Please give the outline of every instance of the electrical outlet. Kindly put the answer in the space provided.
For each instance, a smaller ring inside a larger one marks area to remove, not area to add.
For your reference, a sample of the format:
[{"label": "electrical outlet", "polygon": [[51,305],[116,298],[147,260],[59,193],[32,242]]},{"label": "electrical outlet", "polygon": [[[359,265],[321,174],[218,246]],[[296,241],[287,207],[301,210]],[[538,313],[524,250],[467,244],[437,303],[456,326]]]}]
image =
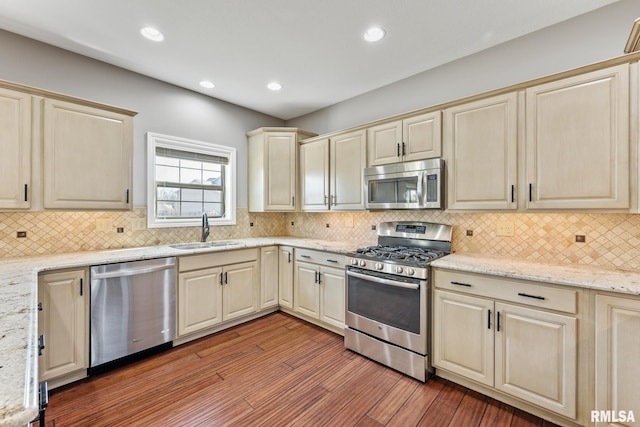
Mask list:
[{"label": "electrical outlet", "polygon": [[100,218],[96,219],[96,231],[101,232],[109,232],[111,231],[113,227],[113,223],[112,219],[106,218]]},{"label": "electrical outlet", "polygon": [[515,232],[514,223],[513,221],[497,221],[496,233],[498,236],[513,237],[515,236]]}]

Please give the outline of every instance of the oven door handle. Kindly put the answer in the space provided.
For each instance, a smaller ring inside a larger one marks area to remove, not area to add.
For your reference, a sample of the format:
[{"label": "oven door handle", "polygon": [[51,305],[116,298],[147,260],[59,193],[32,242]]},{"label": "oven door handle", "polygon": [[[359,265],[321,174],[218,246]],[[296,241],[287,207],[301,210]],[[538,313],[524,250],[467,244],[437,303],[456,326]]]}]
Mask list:
[{"label": "oven door handle", "polygon": [[375,276],[367,275],[351,271],[347,271],[347,275],[362,279],[371,281],[377,283],[409,289],[418,290],[421,286],[418,284],[410,284],[399,282],[392,280],[380,278]]}]

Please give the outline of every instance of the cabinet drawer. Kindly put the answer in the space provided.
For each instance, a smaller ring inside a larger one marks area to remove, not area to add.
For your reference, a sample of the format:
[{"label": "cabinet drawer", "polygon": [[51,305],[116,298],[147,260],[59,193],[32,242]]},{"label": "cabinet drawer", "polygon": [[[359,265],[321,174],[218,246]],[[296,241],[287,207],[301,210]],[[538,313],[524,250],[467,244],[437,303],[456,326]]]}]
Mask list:
[{"label": "cabinet drawer", "polygon": [[295,253],[295,259],[298,261],[311,262],[317,264],[339,268],[345,268],[345,256],[335,253],[296,248]]},{"label": "cabinet drawer", "polygon": [[181,272],[226,265],[235,264],[243,262],[254,261],[258,259],[258,249],[255,248],[248,249],[210,252],[196,255],[180,257],[178,259],[178,271]]},{"label": "cabinet drawer", "polygon": [[442,289],[446,289],[489,298],[501,300],[575,314],[577,313],[577,290],[541,285],[526,281],[479,274],[457,272],[446,270],[434,269],[433,275],[434,287]]}]

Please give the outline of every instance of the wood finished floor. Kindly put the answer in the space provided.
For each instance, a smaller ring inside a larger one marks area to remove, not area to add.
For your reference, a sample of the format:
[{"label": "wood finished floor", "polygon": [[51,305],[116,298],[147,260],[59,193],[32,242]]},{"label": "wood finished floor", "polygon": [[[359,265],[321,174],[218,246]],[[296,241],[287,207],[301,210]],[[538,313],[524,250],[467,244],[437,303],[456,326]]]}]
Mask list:
[{"label": "wood finished floor", "polygon": [[46,427],[98,426],[322,426],[488,426],[495,427],[554,426],[539,418],[437,377],[424,384],[344,349],[342,337],[282,313],[270,315],[77,383],[52,391],[46,415]]}]

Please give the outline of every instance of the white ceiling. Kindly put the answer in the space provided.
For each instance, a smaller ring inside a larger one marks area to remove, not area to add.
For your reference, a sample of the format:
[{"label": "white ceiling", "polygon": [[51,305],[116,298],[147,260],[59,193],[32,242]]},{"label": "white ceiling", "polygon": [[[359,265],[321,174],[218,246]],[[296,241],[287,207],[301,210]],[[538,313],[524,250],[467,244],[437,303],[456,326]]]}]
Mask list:
[{"label": "white ceiling", "polygon": [[[0,28],[258,111],[286,120],[308,113],[595,9],[618,0],[182,0],[0,0]],[[363,40],[362,33],[372,24],[386,28],[387,37],[376,45]],[[144,39],[138,31],[144,26],[154,26],[166,34],[165,42],[155,43]],[[265,85],[272,80],[280,81],[285,86],[279,93],[268,90]],[[204,89],[198,85],[205,78],[216,84],[215,89]]]}]

